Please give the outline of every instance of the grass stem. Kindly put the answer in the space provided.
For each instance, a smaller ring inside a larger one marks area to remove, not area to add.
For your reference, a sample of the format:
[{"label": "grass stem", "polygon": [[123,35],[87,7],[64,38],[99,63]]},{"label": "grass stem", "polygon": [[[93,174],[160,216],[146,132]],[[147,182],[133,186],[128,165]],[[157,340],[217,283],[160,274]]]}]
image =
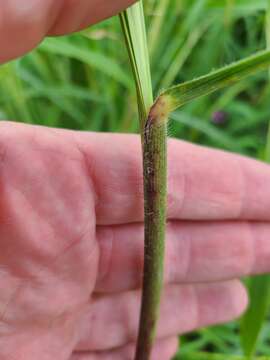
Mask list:
[{"label": "grass stem", "polygon": [[145,246],[144,271],[142,301],[139,332],[135,360],[149,360],[152,347],[155,337],[156,328],[159,312],[159,307],[163,281],[163,269],[165,241],[166,217],[167,171],[167,123],[166,119],[157,115],[156,110],[159,105],[155,104],[151,110],[145,125],[144,134],[143,160],[144,176],[145,212]]},{"label": "grass stem", "polygon": [[142,3],[139,2],[121,14],[120,18],[132,67],[137,93],[143,154],[144,198],[145,249],[144,258],[144,269],[142,299],[139,330],[137,344],[135,360],[147,360],[150,358],[152,346],[155,338],[155,331],[158,318],[163,279],[164,244],[165,240],[166,216],[167,160],[167,121],[164,110],[166,103],[160,98],[153,106],[152,88],[144,20]]}]

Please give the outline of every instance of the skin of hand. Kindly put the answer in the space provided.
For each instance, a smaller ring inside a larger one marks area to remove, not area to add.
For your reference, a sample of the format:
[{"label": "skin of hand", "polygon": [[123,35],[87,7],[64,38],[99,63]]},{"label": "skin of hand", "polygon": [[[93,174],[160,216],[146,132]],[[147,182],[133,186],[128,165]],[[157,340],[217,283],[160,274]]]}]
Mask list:
[{"label": "skin of hand", "polygon": [[[54,360],[79,360],[132,359],[138,325],[143,258],[143,202],[140,137],[133,135],[104,134],[70,131],[5,122],[0,122],[0,129],[0,337],[0,360]],[[153,360],[170,359],[177,347],[177,335],[207,325],[228,321],[241,314],[247,306],[247,293],[237,277],[270,271],[269,225],[270,211],[270,168],[265,164],[236,155],[197,146],[175,140],[169,140],[169,170],[168,225],[166,244],[165,281],[157,339],[153,354]]]},{"label": "skin of hand", "polygon": [[[0,360],[117,360],[132,359],[138,325],[143,259],[143,191],[140,141],[138,136],[76,132],[0,122]],[[240,315],[247,306],[247,294],[238,277],[270,271],[269,221],[270,217],[270,168],[265,164],[235,155],[200,147],[174,140],[169,141],[169,171],[168,224],[166,244],[165,281],[157,339],[152,356],[153,360],[169,360],[178,347],[177,335],[203,326],[228,321]],[[72,32],[111,16],[133,2],[125,0],[58,0],[0,0],[0,63],[21,55],[35,46],[47,35],[57,35]]]},{"label": "skin of hand", "polygon": [[77,31],[111,16],[116,14],[128,6],[135,2],[135,0],[37,0],[29,0],[25,1],[19,0],[0,0],[0,63],[2,63],[22,55],[35,47],[46,35],[61,35]]}]

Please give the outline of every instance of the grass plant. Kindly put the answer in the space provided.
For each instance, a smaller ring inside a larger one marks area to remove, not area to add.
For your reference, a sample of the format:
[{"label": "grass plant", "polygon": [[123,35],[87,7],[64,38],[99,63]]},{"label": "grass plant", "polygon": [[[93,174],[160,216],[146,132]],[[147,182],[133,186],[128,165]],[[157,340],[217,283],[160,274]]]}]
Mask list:
[{"label": "grass plant", "polygon": [[[144,272],[142,300],[140,322],[135,360],[150,360],[151,351],[155,338],[155,334],[158,318],[159,306],[162,289],[166,226],[167,176],[167,122],[171,113],[191,101],[238,82],[247,76],[268,68],[270,64],[270,50],[258,52],[251,56],[213,72],[195,79],[171,87],[163,91],[153,103],[150,69],[148,57],[148,47],[145,28],[143,7],[142,0],[124,12],[120,16],[123,31],[125,38],[137,92],[137,97],[143,154],[144,193],[145,213],[144,219],[145,231],[145,249]],[[248,344],[254,347],[256,339],[255,334],[249,338]],[[205,1],[200,1],[194,6],[197,11],[204,5]],[[268,287],[265,283],[265,278],[260,278],[263,283],[262,289],[266,292]],[[161,3],[158,8],[159,12],[163,10],[166,4]],[[160,22],[156,22],[153,26],[154,29],[160,26]],[[263,309],[267,308],[267,300],[264,300]],[[263,319],[266,310],[262,310]],[[259,332],[260,324],[255,332]],[[267,298],[268,292],[263,294]],[[255,284],[257,289],[258,279]],[[249,355],[252,350],[247,350]]]}]

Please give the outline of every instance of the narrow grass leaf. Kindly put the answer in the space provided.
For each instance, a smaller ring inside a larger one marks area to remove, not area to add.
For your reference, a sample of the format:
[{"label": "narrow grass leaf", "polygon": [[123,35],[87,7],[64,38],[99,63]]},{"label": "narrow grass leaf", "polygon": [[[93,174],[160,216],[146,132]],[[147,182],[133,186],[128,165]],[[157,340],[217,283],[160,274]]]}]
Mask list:
[{"label": "narrow grass leaf", "polygon": [[[235,2],[235,7],[243,11],[244,10],[249,10],[253,11],[260,10],[265,10],[267,7],[267,1],[269,0],[255,0],[257,1],[251,0],[238,0],[236,1]],[[209,0],[209,6],[212,7],[217,7],[217,8],[226,6],[227,0]],[[197,0],[192,0],[195,1]]]},{"label": "narrow grass leaf", "polygon": [[233,84],[248,76],[253,74],[261,70],[267,69],[270,64],[270,50],[259,52],[243,60],[239,61],[206,75],[170,88],[161,93],[160,97],[163,97],[167,99],[167,106],[166,111],[171,112],[191,101]]},{"label": "narrow grass leaf", "polygon": [[[241,326],[241,341],[245,355],[251,358],[256,351],[256,346],[258,342],[259,336],[264,325],[269,309],[270,281],[270,277],[267,273],[266,275],[261,275],[254,278],[250,279],[249,288],[249,299],[250,299],[248,311],[246,313],[243,318]],[[270,51],[270,0],[268,0],[268,8],[266,12],[266,29],[267,47]],[[265,161],[269,163],[270,161],[270,124],[269,126],[266,145],[265,156]]]},{"label": "narrow grass leaf", "polygon": [[[201,353],[187,354],[181,357],[181,360],[248,360],[248,358],[247,357],[234,355],[222,354],[205,353],[201,352]],[[253,359],[255,360],[270,360],[270,357],[263,356],[261,357],[257,357]],[[177,358],[174,359],[177,360]]]},{"label": "narrow grass leaf", "polygon": [[247,312],[244,316],[241,323],[241,342],[247,359],[251,359],[256,351],[256,347],[260,333],[266,317],[269,307],[269,275],[261,275],[251,279],[249,286],[249,295],[250,303],[249,308]]},{"label": "narrow grass leaf", "polygon": [[120,19],[124,36],[125,36],[126,43],[133,72],[136,86],[141,126],[142,126],[147,117],[149,110],[153,103],[153,96],[151,76],[148,50],[144,16],[142,0],[120,14]]}]

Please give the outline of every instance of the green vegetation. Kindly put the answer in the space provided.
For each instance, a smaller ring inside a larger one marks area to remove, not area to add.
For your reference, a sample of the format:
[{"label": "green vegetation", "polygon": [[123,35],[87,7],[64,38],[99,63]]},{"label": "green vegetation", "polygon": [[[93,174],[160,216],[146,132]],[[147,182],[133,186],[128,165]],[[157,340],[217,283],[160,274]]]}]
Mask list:
[{"label": "green vegetation", "polygon": [[[0,119],[14,119],[37,124],[98,131],[138,132],[136,91],[125,48],[122,44],[122,37],[118,19],[114,18],[82,32],[84,36],[77,35],[56,39],[48,39],[36,50],[22,59],[0,67]],[[266,48],[265,22],[268,1],[264,0],[181,0],[145,0],[145,13],[146,11],[154,90],[155,94],[161,89],[165,89],[173,83],[181,83],[262,50]],[[234,85],[227,89],[188,103],[170,117],[170,132],[173,136],[205,145],[237,152],[265,160],[266,135],[270,116],[270,108],[269,104],[270,86],[265,73],[261,72],[254,76]],[[247,335],[251,350],[244,346],[246,353],[252,353],[256,347],[258,354],[270,355],[268,336],[270,332],[270,323],[265,320],[263,330],[258,329],[252,334],[245,334],[246,326],[240,327],[238,321],[227,325],[203,329],[182,339],[181,354],[184,359],[234,359],[227,354],[243,354],[240,338],[237,334],[242,335],[242,344],[246,343]],[[261,316],[261,306],[257,306],[259,298],[258,294],[268,293],[264,285],[260,291],[254,291],[253,298],[255,305],[250,316],[257,318]],[[202,350],[223,354],[216,357],[203,355],[191,355]],[[262,318],[267,311],[268,302],[266,300]],[[268,284],[262,277],[259,281]]]},{"label": "green vegetation", "polygon": [[[249,358],[241,356],[233,356],[235,355],[230,356],[217,354],[201,353],[197,353],[193,354],[189,354],[182,358],[182,360],[249,360]],[[269,357],[267,357],[261,356],[263,357],[257,357],[253,359],[255,360],[269,360]]]}]

